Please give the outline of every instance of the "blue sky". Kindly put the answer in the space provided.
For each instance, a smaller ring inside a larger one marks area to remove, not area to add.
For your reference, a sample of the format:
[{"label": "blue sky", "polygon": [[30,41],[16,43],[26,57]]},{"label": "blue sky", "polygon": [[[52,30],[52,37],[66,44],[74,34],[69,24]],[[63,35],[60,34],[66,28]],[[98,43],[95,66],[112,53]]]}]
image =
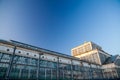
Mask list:
[{"label": "blue sky", "polygon": [[120,54],[120,47],[119,49],[120,43],[120,14],[120,1],[118,0],[0,0],[0,38],[3,39],[7,40],[11,39],[30,44],[44,48],[55,51],[71,55],[71,48],[72,48],[81,44],[85,41],[92,41],[96,43],[101,46],[102,46],[103,50],[113,55],[118,54]]}]

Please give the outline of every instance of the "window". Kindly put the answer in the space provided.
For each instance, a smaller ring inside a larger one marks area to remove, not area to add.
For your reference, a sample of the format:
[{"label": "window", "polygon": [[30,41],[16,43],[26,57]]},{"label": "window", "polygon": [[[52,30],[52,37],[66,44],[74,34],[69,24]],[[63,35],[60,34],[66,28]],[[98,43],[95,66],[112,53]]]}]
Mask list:
[{"label": "window", "polygon": [[29,53],[26,54],[29,55]]},{"label": "window", "polygon": [[45,60],[40,60],[40,66],[43,67],[47,67],[48,65],[47,66],[47,61]]},{"label": "window", "polygon": [[21,53],[21,51],[18,51],[18,53]]},{"label": "window", "polygon": [[37,59],[31,59],[31,63],[30,64],[37,66]]},{"label": "window", "polygon": [[57,63],[55,62],[47,61],[47,62],[46,66],[52,68],[57,68]]},{"label": "window", "polygon": [[77,55],[77,49],[73,50],[73,56],[76,55]]},{"label": "window", "polygon": [[91,49],[90,44],[84,46],[85,48],[86,53],[88,51],[90,51],[90,47]]},{"label": "window", "polygon": [[81,48],[78,48],[79,53],[83,53],[84,52],[83,47],[79,47]]},{"label": "window", "polygon": [[9,62],[11,57],[11,56],[6,54],[2,54],[2,57],[0,62]]},{"label": "window", "polygon": [[36,57],[36,55],[33,56]]},{"label": "window", "polygon": [[9,49],[6,50],[9,51]]},{"label": "window", "polygon": [[41,57],[44,58],[44,56]]}]

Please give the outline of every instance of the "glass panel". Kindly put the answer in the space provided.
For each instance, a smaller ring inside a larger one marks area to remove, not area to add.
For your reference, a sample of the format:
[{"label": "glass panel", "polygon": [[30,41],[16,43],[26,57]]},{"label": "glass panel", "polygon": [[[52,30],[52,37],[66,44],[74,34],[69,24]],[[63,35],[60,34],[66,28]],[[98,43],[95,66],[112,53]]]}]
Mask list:
[{"label": "glass panel", "polygon": [[47,67],[47,61],[43,60],[40,60],[40,67]]},{"label": "glass panel", "polygon": [[45,80],[45,68],[40,68],[40,72],[39,75],[40,73],[39,78],[41,80]]},{"label": "glass panel", "polygon": [[59,79],[62,80],[64,79],[64,70],[60,69],[59,72]]},{"label": "glass panel", "polygon": [[71,70],[71,65],[69,64],[59,64],[59,69]]},{"label": "glass panel", "polygon": [[19,65],[14,65],[12,68],[10,75],[10,78],[14,79],[15,77],[16,79],[19,78],[19,74],[20,70],[18,66]]},{"label": "glass panel", "polygon": [[51,69],[46,68],[46,80],[50,80],[51,78]]},{"label": "glass panel", "polygon": [[57,64],[58,63],[54,62],[47,61],[47,67],[53,68],[57,68]]},{"label": "glass panel", "polygon": [[8,64],[0,63],[0,78],[3,78],[1,79],[5,78],[8,67]]},{"label": "glass panel", "polygon": [[26,57],[19,56],[15,56],[13,63],[20,64],[32,65],[37,66],[37,59],[30,58]]},{"label": "glass panel", "polygon": [[23,66],[21,73],[21,79],[27,79],[28,78],[29,68],[28,66]]},{"label": "glass panel", "polygon": [[[0,52],[0,59],[2,58],[2,55],[4,55]],[[1,61],[1,60],[0,60]]]},{"label": "glass panel", "polygon": [[51,75],[51,79],[54,80],[58,79],[57,78],[57,70],[56,69],[52,69]]},{"label": "glass panel", "polygon": [[71,79],[71,65],[69,64],[59,64],[59,67],[60,71],[59,72],[60,80],[64,80],[62,79],[67,80]]},{"label": "glass panel", "polygon": [[70,80],[71,78],[71,71],[67,70],[64,70],[64,79],[66,80]]},{"label": "glass panel", "polygon": [[[29,63],[29,60],[27,58],[20,56],[19,59],[17,60],[18,56],[15,56],[15,58],[14,58],[14,63],[16,61],[16,63],[18,63],[18,64],[28,64]],[[17,60],[17,61],[16,60]]]},{"label": "glass panel", "polygon": [[9,55],[4,53],[3,52],[1,56],[0,59],[1,57],[1,62],[9,62],[10,60],[11,55]]},{"label": "glass panel", "polygon": [[37,67],[30,67],[30,79],[36,79],[37,77]]},{"label": "glass panel", "polygon": [[74,79],[78,79],[79,76],[78,71],[73,71],[73,77]]},{"label": "glass panel", "polygon": [[80,70],[80,66],[76,65],[73,65],[73,70],[78,71]]},{"label": "glass panel", "polygon": [[71,70],[71,65],[67,64],[68,65],[65,65],[64,69],[67,70]]},{"label": "glass panel", "polygon": [[18,60],[20,63],[20,58],[19,60],[20,56],[15,56],[13,62],[14,64],[18,63]]},{"label": "glass panel", "polygon": [[31,58],[30,64],[36,66],[37,66],[37,64],[38,60],[36,59]]}]

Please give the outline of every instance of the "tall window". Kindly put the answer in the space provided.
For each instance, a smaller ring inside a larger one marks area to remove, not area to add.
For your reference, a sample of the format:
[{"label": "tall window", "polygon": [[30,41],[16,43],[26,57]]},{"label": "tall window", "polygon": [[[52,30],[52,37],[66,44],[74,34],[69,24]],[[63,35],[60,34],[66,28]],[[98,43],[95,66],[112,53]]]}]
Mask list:
[{"label": "tall window", "polygon": [[77,55],[77,49],[74,49],[73,52],[73,56]]}]

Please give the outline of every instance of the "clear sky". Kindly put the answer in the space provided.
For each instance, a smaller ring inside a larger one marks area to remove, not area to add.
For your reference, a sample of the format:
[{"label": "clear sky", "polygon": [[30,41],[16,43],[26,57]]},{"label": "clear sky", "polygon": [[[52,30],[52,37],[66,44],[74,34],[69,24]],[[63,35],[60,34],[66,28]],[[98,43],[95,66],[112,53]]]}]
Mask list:
[{"label": "clear sky", "polygon": [[85,41],[92,41],[99,45],[107,52],[114,55],[116,54],[120,54],[120,0],[0,0],[0,38],[3,39],[7,40],[11,39],[26,43],[40,47],[70,55],[71,53],[71,48],[72,48],[81,44]]}]

